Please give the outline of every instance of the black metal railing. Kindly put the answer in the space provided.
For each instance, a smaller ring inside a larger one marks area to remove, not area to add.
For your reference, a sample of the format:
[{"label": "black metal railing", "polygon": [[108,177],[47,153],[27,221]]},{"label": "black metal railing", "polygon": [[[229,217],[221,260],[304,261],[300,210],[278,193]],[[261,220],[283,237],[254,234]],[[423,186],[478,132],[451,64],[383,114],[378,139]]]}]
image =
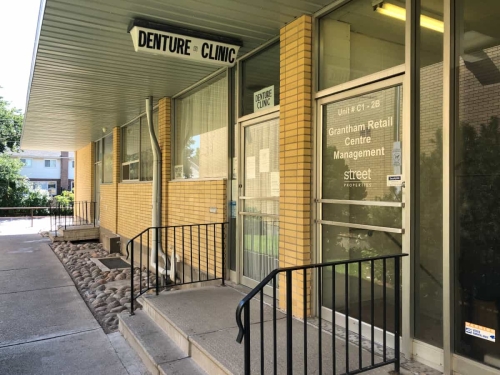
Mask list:
[{"label": "black metal railing", "polygon": [[[220,280],[224,286],[226,273],[225,252],[226,246],[227,222],[219,223],[194,224],[148,228],[129,240],[126,246],[127,257],[130,261],[131,267],[131,314],[134,314],[134,300],[148,291],[155,289],[157,296],[162,288],[178,285],[183,285],[209,281]],[[137,255],[140,261],[134,260]],[[160,271],[161,267],[165,271]],[[161,260],[163,263],[160,267]]]},{"label": "black metal railing", "polygon": [[50,208],[51,229],[56,236],[58,229],[66,229],[73,226],[90,225],[96,226],[96,202],[90,201],[76,201],[78,202],[64,203],[55,202]]},{"label": "black metal railing", "polygon": [[[395,372],[400,370],[400,352],[399,343],[401,318],[401,264],[401,258],[408,254],[399,254],[275,269],[245,297],[240,302],[236,310],[236,321],[239,328],[237,343],[244,341],[244,374],[258,373],[251,365],[260,365],[260,373],[268,372],[293,374],[294,366],[303,370],[304,374],[313,373],[323,373],[323,367],[330,373],[357,374],[394,363]],[[345,342],[337,343],[340,338],[335,334],[336,320],[335,312],[340,310],[345,315],[342,319],[345,326]],[[326,326],[322,319],[322,308],[326,305],[331,308],[332,328],[331,338],[323,331]],[[388,324],[388,315],[393,318],[394,354],[390,355],[387,344]],[[357,321],[357,348],[354,349],[349,339],[349,328],[352,324],[353,316]],[[280,286],[286,290],[280,293],[286,314],[279,310],[277,304],[277,279],[281,274]],[[273,288],[269,306],[264,303],[264,290],[266,288]],[[294,315],[302,315],[303,322],[293,318],[292,312],[294,294],[299,308],[293,311]],[[375,330],[381,331],[382,338],[375,351]],[[369,350],[363,350],[363,335],[370,337]],[[258,305],[251,314],[251,301],[259,295]],[[285,333],[284,340],[278,340],[278,324]],[[307,318],[315,310],[317,315],[316,325],[311,324],[312,319]],[[261,343],[252,346],[251,330]],[[314,279],[316,288],[313,296],[310,286]],[[272,338],[265,339],[268,331]],[[251,360],[252,353],[258,360]],[[352,350],[357,350],[357,359],[355,354]],[[352,310],[350,305],[356,305]],[[392,296],[387,293],[393,291]],[[303,335],[295,337],[298,333]]]}]

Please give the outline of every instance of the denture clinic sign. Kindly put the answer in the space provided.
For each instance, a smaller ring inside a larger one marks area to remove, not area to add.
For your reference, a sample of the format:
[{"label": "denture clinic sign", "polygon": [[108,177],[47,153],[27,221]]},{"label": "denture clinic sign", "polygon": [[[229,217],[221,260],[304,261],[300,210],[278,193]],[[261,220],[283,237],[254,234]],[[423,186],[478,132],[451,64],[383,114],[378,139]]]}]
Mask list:
[{"label": "denture clinic sign", "polygon": [[135,51],[167,56],[208,63],[221,66],[234,66],[240,46],[203,39],[162,31],[135,26],[130,31]]}]

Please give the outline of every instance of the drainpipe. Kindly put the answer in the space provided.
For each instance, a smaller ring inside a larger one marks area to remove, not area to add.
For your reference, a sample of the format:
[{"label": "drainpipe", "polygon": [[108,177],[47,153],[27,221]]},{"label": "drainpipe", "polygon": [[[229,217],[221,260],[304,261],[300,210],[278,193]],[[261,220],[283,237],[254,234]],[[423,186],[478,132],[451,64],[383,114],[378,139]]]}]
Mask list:
[{"label": "drainpipe", "polygon": [[[153,110],[153,101],[151,96],[146,99],[146,113],[149,131],[153,154],[153,170],[152,193],[152,227],[161,227],[161,164],[161,150],[155,133],[152,114]],[[166,276],[167,273],[165,268],[156,265],[157,253],[159,250],[158,258],[162,257],[164,261],[164,265],[167,265],[166,257],[162,248],[161,237],[161,230],[157,236],[153,235],[152,243],[153,247],[150,257],[150,265],[155,270],[157,269],[159,274]]]}]

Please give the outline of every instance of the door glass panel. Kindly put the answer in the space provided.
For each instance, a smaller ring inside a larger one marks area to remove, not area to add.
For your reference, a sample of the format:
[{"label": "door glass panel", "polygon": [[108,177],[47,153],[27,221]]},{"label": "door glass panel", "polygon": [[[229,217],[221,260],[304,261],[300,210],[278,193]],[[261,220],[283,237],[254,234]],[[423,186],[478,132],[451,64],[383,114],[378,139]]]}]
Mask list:
[{"label": "door glass panel", "polygon": [[402,216],[400,207],[388,207],[359,205],[336,204],[322,204],[322,220],[341,222],[356,224],[372,225],[393,228],[402,228]]},{"label": "door glass panel", "polygon": [[401,86],[397,86],[386,89],[331,103],[323,106],[322,183],[322,199],[331,199],[374,200],[401,202],[401,188],[387,187],[387,175],[401,174],[402,138],[401,116],[402,112],[402,93]]},{"label": "door glass panel", "polygon": [[500,368],[500,341],[496,336],[500,329],[500,122],[500,31],[498,20],[500,16],[500,4],[495,1],[481,1],[463,0],[458,2],[462,9],[458,13],[457,39],[459,43],[460,58],[457,63],[458,77],[458,109],[454,143],[455,149],[455,249],[455,315],[455,352],[470,358]]},{"label": "door glass panel", "polygon": [[[402,253],[402,235],[378,231],[322,225],[323,262],[329,262],[339,260],[365,258]],[[374,261],[374,308],[375,326],[383,327],[383,292],[384,270],[382,261]],[[361,276],[361,317],[363,321],[371,323],[371,273],[370,262],[362,263]],[[386,272],[385,272],[387,327],[389,331],[394,331],[394,260],[387,260],[386,265]],[[348,280],[349,290],[348,295],[349,317],[359,319],[359,303],[358,264],[351,264],[348,268]],[[345,266],[337,266],[335,274],[335,310],[344,314],[346,310],[345,295]],[[326,268],[323,273],[323,306],[331,309],[333,300],[332,293],[332,268]]]},{"label": "door glass panel", "polygon": [[[321,220],[343,223],[348,226],[324,223],[321,228],[322,262],[401,254],[403,238],[402,233],[394,233],[383,228],[402,229],[402,185],[402,87],[399,85],[329,103],[323,106],[322,143],[322,199],[359,201],[354,204],[330,201],[321,205]],[[370,262],[362,263],[360,276],[358,267],[355,263],[347,267],[337,267],[335,271],[335,291],[332,290],[332,269],[325,270],[323,274],[323,306],[341,313],[346,313],[346,298],[349,309],[349,317],[371,323],[371,300],[372,272]],[[373,270],[374,300],[374,322],[379,328],[383,326],[384,288],[386,296],[386,322],[388,330],[393,331],[395,293],[401,292],[395,289],[394,260],[387,260],[384,273],[383,261],[375,261]],[[380,228],[351,228],[350,224],[367,225]],[[389,202],[396,203],[397,207],[383,206]],[[361,279],[361,291],[358,282],[358,275]],[[348,283],[347,294],[345,286],[346,278]],[[394,178],[399,179],[399,183],[393,183]],[[336,300],[333,306],[333,294]]]},{"label": "door glass panel", "polygon": [[278,267],[279,223],[279,176],[279,118],[244,127],[244,197],[249,199],[242,199],[243,223],[243,236],[242,240],[243,252],[243,275],[255,281],[260,281],[274,269]]}]

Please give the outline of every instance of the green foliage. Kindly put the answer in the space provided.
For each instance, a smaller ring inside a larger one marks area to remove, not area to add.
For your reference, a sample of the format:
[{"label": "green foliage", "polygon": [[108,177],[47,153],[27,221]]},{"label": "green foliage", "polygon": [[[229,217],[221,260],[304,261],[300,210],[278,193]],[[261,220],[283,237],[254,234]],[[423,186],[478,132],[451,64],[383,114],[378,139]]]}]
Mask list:
[{"label": "green foliage", "polygon": [[14,108],[10,108],[9,103],[0,96],[0,154],[10,150],[11,151],[16,151],[19,149],[21,132],[23,121],[23,116],[20,111]]},{"label": "green foliage", "polygon": [[[32,190],[30,185],[26,177],[20,175],[20,170],[22,167],[22,163],[18,160],[4,154],[0,154],[0,207],[22,207],[45,206],[49,205],[49,197],[37,190]],[[1,215],[11,215],[11,213],[4,211]]]},{"label": "green foliage", "polygon": [[63,191],[61,195],[58,195],[54,197],[55,201],[61,205],[67,206],[71,205],[74,201],[74,193],[71,191]]}]

